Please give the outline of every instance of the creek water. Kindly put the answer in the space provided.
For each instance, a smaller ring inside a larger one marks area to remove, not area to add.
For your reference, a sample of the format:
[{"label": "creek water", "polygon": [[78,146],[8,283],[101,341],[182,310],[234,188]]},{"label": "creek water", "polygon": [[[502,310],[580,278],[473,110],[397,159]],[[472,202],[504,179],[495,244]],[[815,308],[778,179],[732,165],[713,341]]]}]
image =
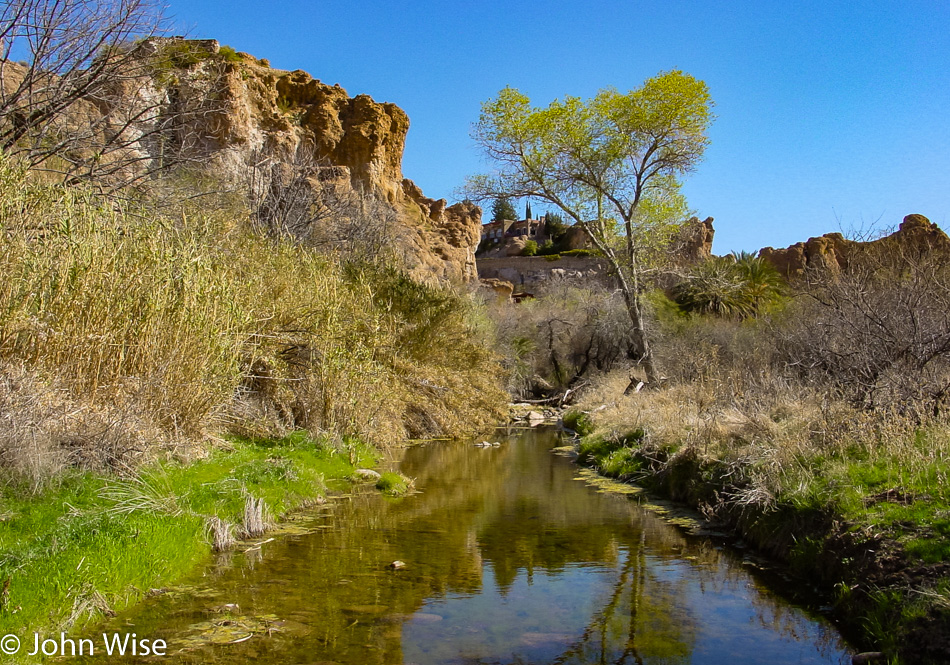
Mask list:
[{"label": "creek water", "polygon": [[[221,557],[186,584],[148,599],[96,630],[166,640],[168,655],[161,659],[107,656],[98,637],[94,662],[365,664],[465,665],[514,664],[799,664],[848,662],[847,647],[833,627],[769,592],[737,554],[713,540],[688,535],[641,505],[643,497],[606,492],[585,481],[571,460],[551,453],[561,443],[555,431],[545,428],[498,435],[499,447],[479,448],[463,443],[435,443],[407,448],[397,468],[414,479],[418,493],[399,499],[387,499],[367,485],[297,518],[272,541],[255,548],[251,543]],[[400,570],[389,566],[396,560],[406,563]]]}]

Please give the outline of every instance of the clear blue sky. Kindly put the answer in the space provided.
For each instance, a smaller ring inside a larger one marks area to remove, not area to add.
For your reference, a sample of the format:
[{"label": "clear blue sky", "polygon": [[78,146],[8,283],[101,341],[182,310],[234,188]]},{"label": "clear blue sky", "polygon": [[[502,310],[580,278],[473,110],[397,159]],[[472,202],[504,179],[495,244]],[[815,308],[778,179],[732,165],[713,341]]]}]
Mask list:
[{"label": "clear blue sky", "polygon": [[179,29],[193,36],[214,38],[284,69],[304,69],[328,84],[339,83],[352,95],[365,93],[405,108],[412,122],[402,170],[431,197],[451,199],[468,174],[486,170],[468,135],[482,103],[508,84],[522,90],[539,106],[566,95],[589,97],[608,85],[627,91],[662,70],[681,69],[706,81],[717,106],[711,146],[697,172],[687,180],[685,191],[697,214],[716,218],[715,253],[787,245],[822,233],[871,225],[896,226],[907,213],[920,213],[950,230],[950,3],[942,1],[831,0],[659,1],[566,1],[384,2],[380,0],[282,0],[270,3],[247,0],[170,0],[169,9]]}]

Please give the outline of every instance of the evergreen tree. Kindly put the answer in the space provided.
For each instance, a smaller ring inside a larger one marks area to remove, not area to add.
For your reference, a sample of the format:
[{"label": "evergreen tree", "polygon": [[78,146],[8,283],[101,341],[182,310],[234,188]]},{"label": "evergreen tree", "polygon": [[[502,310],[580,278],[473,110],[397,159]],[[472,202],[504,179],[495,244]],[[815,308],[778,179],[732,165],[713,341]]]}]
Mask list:
[{"label": "evergreen tree", "polygon": [[516,217],[516,213],[514,207],[508,198],[504,197],[496,198],[492,206],[492,221],[497,222],[505,220],[509,220],[514,221]]},{"label": "evergreen tree", "polygon": [[526,203],[526,208],[525,219],[527,220],[531,220],[532,218],[532,214],[530,201],[529,201],[527,202]]}]

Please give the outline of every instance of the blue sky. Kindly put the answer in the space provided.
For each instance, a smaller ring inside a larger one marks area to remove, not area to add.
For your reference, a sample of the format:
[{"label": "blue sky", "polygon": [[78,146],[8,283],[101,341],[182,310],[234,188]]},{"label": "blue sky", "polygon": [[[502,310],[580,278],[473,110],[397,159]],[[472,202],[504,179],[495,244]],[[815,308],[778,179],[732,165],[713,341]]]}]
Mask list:
[{"label": "blue sky", "polygon": [[264,2],[245,0],[169,0],[169,10],[181,32],[215,39],[286,69],[304,69],[322,81],[401,106],[412,120],[402,169],[431,197],[451,199],[466,176],[486,169],[468,134],[482,103],[507,85],[520,89],[540,106],[565,95],[588,97],[607,86],[628,90],[661,71],[678,68],[706,81],[716,105],[711,145],[699,170],[686,181],[685,192],[697,214],[716,218],[715,253],[786,245],[830,231],[895,226],[908,213],[923,213],[943,228],[950,229],[950,3],[940,1],[733,1],[562,1],[402,2],[328,0]]}]

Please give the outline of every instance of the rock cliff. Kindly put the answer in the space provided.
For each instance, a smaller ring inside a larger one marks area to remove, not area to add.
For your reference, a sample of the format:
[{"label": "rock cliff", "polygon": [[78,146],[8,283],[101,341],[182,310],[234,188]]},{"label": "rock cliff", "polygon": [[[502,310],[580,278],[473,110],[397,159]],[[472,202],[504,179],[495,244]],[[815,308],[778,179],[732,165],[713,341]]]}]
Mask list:
[{"label": "rock cliff", "polygon": [[445,200],[426,198],[418,187],[403,176],[401,163],[410,119],[396,104],[376,102],[367,95],[350,96],[341,86],[324,84],[304,71],[284,71],[271,68],[268,62],[220,45],[214,40],[187,40],[180,38],[152,38],[135,46],[138,65],[130,67],[131,74],[115,82],[107,105],[98,100],[82,100],[72,107],[64,128],[76,136],[84,131],[90,136],[90,154],[96,154],[96,142],[116,144],[115,135],[121,135],[122,150],[111,152],[116,161],[142,170],[168,163],[201,164],[209,173],[240,188],[253,178],[266,180],[259,189],[267,193],[277,175],[286,180],[290,171],[307,172],[291,181],[313,184],[319,196],[329,194],[337,201],[347,195],[350,202],[368,197],[395,218],[395,249],[413,275],[424,281],[471,281],[477,278],[474,255],[480,235],[481,210],[468,203],[448,207]]},{"label": "rock cliff", "polygon": [[[290,72],[273,69],[268,63],[240,53],[224,58],[216,41],[186,43],[206,50],[210,56],[187,69],[177,68],[167,94],[188,106],[188,95],[197,90],[202,105],[209,106],[207,113],[193,114],[195,135],[207,137],[198,147],[217,172],[239,181],[252,161],[266,158],[290,162],[303,152],[319,162],[335,167],[335,176],[343,179],[355,191],[371,194],[395,209],[397,247],[411,273],[421,281],[471,281],[477,278],[474,255],[480,237],[481,209],[466,203],[447,207],[445,199],[428,199],[412,181],[403,177],[401,162],[410,121],[406,113],[393,103],[378,103],[365,94],[352,97],[338,85],[327,85],[301,70]],[[203,101],[210,96],[201,93],[201,84],[215,86],[212,103]]]},{"label": "rock cliff", "polygon": [[770,262],[787,279],[792,281],[803,279],[811,272],[835,274],[846,268],[858,252],[873,251],[883,251],[896,252],[912,248],[939,251],[950,253],[950,238],[924,215],[912,214],[905,217],[897,231],[885,237],[867,242],[849,240],[839,233],[831,233],[799,243],[783,249],[763,248],[758,255]]}]

